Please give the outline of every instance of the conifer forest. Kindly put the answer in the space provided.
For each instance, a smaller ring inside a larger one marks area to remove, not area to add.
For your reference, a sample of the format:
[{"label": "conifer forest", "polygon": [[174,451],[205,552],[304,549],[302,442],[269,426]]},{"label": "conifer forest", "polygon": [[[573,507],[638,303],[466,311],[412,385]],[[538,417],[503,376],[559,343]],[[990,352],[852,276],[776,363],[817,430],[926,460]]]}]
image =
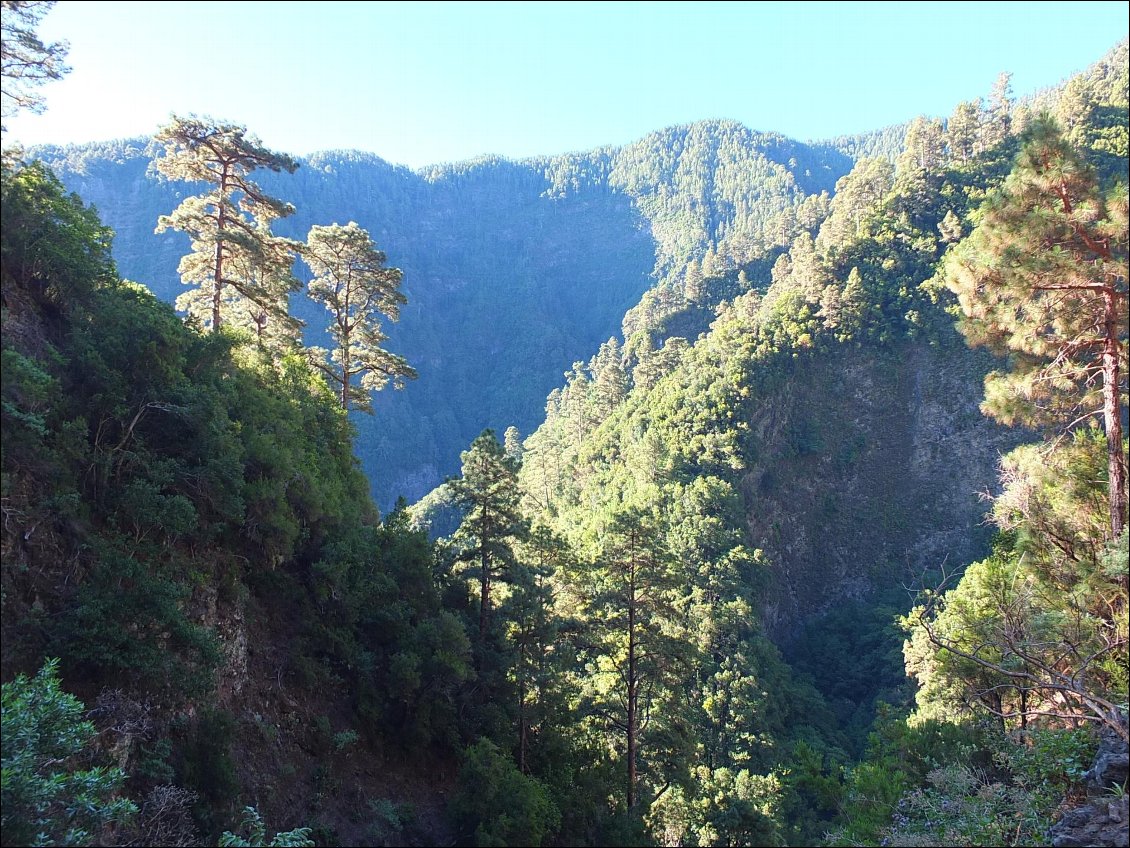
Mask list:
[{"label": "conifer forest", "polygon": [[[22,147],[5,131],[2,172],[2,845],[916,846],[1126,845],[1128,705],[1128,64],[1126,40],[1055,88],[1014,94],[1007,71],[944,114],[858,135],[804,142],[721,119],[661,128],[627,145],[513,160],[495,156],[413,170],[355,150],[292,156],[267,148],[250,126],[209,116],[176,113],[144,139]],[[49,3],[3,0],[3,115],[52,107],[46,82],[67,73],[65,48],[36,35]]]}]

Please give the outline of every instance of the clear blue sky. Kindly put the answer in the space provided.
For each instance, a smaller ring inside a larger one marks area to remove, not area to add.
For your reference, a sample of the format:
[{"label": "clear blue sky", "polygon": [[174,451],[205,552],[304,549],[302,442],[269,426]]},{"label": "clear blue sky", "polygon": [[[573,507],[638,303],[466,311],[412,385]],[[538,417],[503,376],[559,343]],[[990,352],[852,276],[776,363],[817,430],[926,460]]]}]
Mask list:
[{"label": "clear blue sky", "polygon": [[660,127],[709,118],[734,118],[753,128],[809,140],[873,129],[924,114],[947,115],[958,101],[987,94],[999,71],[1013,71],[1013,90],[1018,96],[1054,84],[1091,63],[1128,34],[1127,2],[634,3],[59,2],[40,26],[44,40],[68,39],[72,74],[45,87],[47,114],[10,119],[8,140],[26,144],[81,142],[150,134],[174,112],[204,114],[245,124],[270,147],[293,154],[351,147],[414,167],[489,153],[518,157],[626,143]]}]

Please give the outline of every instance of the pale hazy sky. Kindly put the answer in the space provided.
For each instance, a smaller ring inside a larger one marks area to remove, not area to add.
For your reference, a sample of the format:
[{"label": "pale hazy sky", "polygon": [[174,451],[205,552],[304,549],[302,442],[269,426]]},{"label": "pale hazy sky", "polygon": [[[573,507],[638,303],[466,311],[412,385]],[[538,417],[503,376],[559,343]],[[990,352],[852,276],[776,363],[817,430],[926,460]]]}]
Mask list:
[{"label": "pale hazy sky", "polygon": [[68,39],[72,74],[43,88],[49,110],[42,116],[24,115],[8,120],[8,140],[26,144],[81,142],[152,134],[171,112],[203,114],[245,124],[271,148],[297,155],[325,149],[361,149],[412,167],[494,153],[516,157],[622,144],[665,126],[710,118],[733,118],[751,127],[807,140],[858,132],[908,120],[918,114],[947,115],[958,101],[986,95],[1000,70],[1012,71],[1016,95],[1054,84],[1091,63],[1128,34],[1126,2],[674,3],[81,2],[61,0],[40,26],[43,40]]}]

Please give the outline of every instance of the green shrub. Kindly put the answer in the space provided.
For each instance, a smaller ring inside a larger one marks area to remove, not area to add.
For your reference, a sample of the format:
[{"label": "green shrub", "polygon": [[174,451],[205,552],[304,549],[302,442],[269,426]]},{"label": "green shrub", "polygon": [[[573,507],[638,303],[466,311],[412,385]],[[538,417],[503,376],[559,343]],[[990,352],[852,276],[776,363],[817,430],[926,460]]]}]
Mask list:
[{"label": "green shrub", "polygon": [[467,748],[459,778],[459,786],[451,803],[450,812],[462,839],[466,839],[479,846],[538,846],[557,829],[561,815],[542,782],[521,773],[511,759],[489,740],[484,739]]},{"label": "green shrub", "polygon": [[2,686],[2,790],[0,818],[4,845],[79,845],[89,843],[102,826],[132,816],[138,808],[126,799],[112,800],[125,778],[121,770],[99,767],[76,769],[77,761],[96,735],[92,723],[83,719],[84,706],[77,698],[61,690],[57,672],[58,660],[49,660],[31,681],[22,674]]},{"label": "green shrub", "polygon": [[260,815],[255,807],[249,806],[244,808],[242,828],[248,835],[247,839],[226,830],[219,839],[219,847],[224,848],[292,848],[309,848],[316,843],[310,838],[311,828],[303,827],[284,832],[277,833],[270,842],[266,842],[266,827]]},{"label": "green shrub", "polygon": [[231,714],[221,709],[208,709],[202,711],[181,747],[182,760],[178,771],[179,783],[199,792],[202,797],[213,802],[219,802],[236,797],[240,788],[231,754],[231,748],[235,722]]},{"label": "green shrub", "polygon": [[335,752],[341,752],[355,745],[359,739],[358,733],[352,729],[348,729],[334,734],[332,738],[333,745]]}]

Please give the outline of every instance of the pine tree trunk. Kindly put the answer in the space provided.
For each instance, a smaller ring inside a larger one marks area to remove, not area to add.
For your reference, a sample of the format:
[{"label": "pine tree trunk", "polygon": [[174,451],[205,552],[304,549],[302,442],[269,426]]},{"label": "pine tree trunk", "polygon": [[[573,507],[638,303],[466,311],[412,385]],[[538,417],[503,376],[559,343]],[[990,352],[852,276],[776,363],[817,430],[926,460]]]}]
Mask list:
[{"label": "pine tree trunk", "polygon": [[1106,336],[1103,354],[1103,371],[1104,421],[1107,438],[1111,537],[1116,540],[1121,534],[1126,524],[1127,494],[1127,470],[1122,448],[1123,435],[1120,405],[1120,371],[1117,332],[1118,320],[1116,299],[1113,289],[1108,287],[1104,292],[1104,326]]},{"label": "pine tree trunk", "polygon": [[519,716],[518,720],[519,726],[519,769],[524,774],[529,774],[527,763],[528,735],[528,726],[526,714],[526,687],[523,679],[519,689],[519,697],[518,708]]},{"label": "pine tree trunk", "polygon": [[480,651],[485,647],[488,624],[490,597],[490,579],[489,560],[484,539],[481,545],[481,586],[479,628]]},{"label": "pine tree trunk", "polygon": [[627,719],[627,762],[628,772],[627,801],[628,811],[632,812],[636,805],[637,760],[638,729],[637,725],[638,689],[636,666],[636,637],[635,620],[636,608],[634,563],[630,566],[631,572],[629,583],[628,621]]},{"label": "pine tree trunk", "polygon": [[219,332],[222,322],[221,311],[223,280],[223,263],[224,235],[226,227],[226,213],[224,202],[228,192],[229,166],[225,161],[221,174],[217,220],[217,235],[214,264],[214,279],[212,305],[212,332]]}]

